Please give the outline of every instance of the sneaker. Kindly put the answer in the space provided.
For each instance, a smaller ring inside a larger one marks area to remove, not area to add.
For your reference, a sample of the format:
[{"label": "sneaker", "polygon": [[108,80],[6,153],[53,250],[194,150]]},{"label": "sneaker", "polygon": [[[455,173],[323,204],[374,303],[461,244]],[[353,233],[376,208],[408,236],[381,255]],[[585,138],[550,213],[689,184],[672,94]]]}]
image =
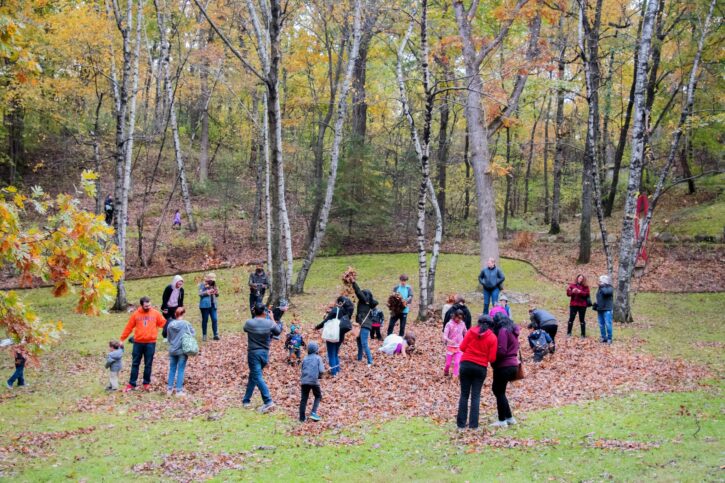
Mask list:
[{"label": "sneaker", "polygon": [[304,423],[306,420],[307,419],[301,418],[299,420],[300,423]]},{"label": "sneaker", "polygon": [[219,336],[217,335],[216,334],[213,338],[213,340],[218,341],[220,340]]},{"label": "sneaker", "polygon": [[467,428],[465,427],[461,427],[457,426],[457,431],[460,432],[465,432]]},{"label": "sneaker", "polygon": [[274,409],[275,405],[276,404],[272,401],[268,402],[270,403],[266,403],[261,406],[258,410],[259,412],[264,414],[265,413],[269,412]]},{"label": "sneaker", "polygon": [[187,393],[182,390],[183,391],[177,391],[176,394],[177,397],[182,397],[182,398],[187,396]]},{"label": "sneaker", "polygon": [[202,342],[206,342],[207,341],[207,337],[208,336],[204,335],[202,337]]},{"label": "sneaker", "polygon": [[11,385],[6,382],[6,384],[5,384],[7,388],[12,390],[13,389],[12,385]]},{"label": "sneaker", "polygon": [[448,371],[444,371],[444,377],[449,377],[450,373]]},{"label": "sneaker", "polygon": [[497,427],[507,427],[508,425],[509,424],[505,421],[495,421],[495,422],[490,424],[489,426],[492,427],[496,428]]},{"label": "sneaker", "polygon": [[168,388],[166,391],[166,395],[169,396],[173,395],[174,390],[172,388]]},{"label": "sneaker", "polygon": [[251,409],[252,406],[250,402],[243,402],[243,408],[247,409]]},{"label": "sneaker", "polygon": [[366,365],[368,366],[366,367],[370,368],[374,365],[371,363],[370,363]]},{"label": "sneaker", "polygon": [[130,384],[127,384],[123,391],[125,393],[133,391],[137,388],[136,387]]},{"label": "sneaker", "polygon": [[509,426],[517,424],[517,422],[515,418],[513,417],[509,418],[508,417],[505,421]]},{"label": "sneaker", "polygon": [[313,421],[320,421],[321,419],[321,417],[315,413],[311,413],[310,418]]},{"label": "sneaker", "polygon": [[150,384],[143,384],[142,389],[147,392],[150,392]]}]

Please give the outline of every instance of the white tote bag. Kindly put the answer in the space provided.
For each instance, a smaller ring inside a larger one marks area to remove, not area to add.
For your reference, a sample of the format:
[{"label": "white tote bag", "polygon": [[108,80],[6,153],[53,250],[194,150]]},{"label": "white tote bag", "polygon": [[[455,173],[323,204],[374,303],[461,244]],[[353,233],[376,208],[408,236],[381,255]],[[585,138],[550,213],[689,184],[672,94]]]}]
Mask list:
[{"label": "white tote bag", "polygon": [[322,333],[322,339],[328,342],[332,342],[334,343],[339,342],[340,333],[339,307],[338,309],[335,318],[329,320],[325,322]]}]

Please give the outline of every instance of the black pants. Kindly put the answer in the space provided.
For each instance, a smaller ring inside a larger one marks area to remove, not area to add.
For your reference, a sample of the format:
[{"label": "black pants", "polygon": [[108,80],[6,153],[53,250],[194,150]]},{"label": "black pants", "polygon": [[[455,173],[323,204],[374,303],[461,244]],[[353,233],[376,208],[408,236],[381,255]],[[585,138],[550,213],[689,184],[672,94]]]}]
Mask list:
[{"label": "black pants", "polygon": [[174,319],[176,310],[179,307],[167,307],[167,312],[162,314],[166,320],[166,324],[164,326],[162,330],[162,336],[165,340],[168,336],[167,328],[170,320]]},{"label": "black pants", "polygon": [[138,378],[141,359],[144,358],[143,384],[150,384],[150,380],[152,371],[152,367],[156,343],[139,343],[137,342],[133,344],[132,359],[132,363],[129,382],[131,386],[136,387]]},{"label": "black pants", "polygon": [[[548,333],[554,343],[555,343],[555,338],[558,330],[558,326],[553,324],[551,325],[542,326],[541,329]],[[551,352],[553,353],[554,351],[552,348]]]},{"label": "black pants", "polygon": [[500,421],[504,421],[512,417],[511,410],[505,393],[508,382],[513,381],[517,373],[518,367],[516,366],[508,366],[510,367],[494,368],[493,373],[492,391],[497,401],[498,419]]},{"label": "black pants", "polygon": [[253,310],[255,305],[259,304],[263,304],[263,300],[265,291],[261,290],[257,292],[250,292],[249,298],[250,310],[250,311],[254,317],[254,315]]},{"label": "black pants", "polygon": [[371,330],[370,339],[375,339],[382,340],[381,330],[380,332],[381,326],[376,326],[378,327],[373,326]]},{"label": "black pants", "polygon": [[407,319],[407,313],[403,313],[399,314],[391,315],[387,331],[387,335],[391,335],[393,332],[395,327],[395,323],[399,320],[400,321],[399,334],[401,337],[405,335],[405,330]]},{"label": "black pants", "polygon": [[568,323],[567,328],[567,334],[568,336],[572,335],[573,321],[578,313],[581,330],[581,336],[585,338],[586,328],[585,315],[587,307],[580,307],[570,306],[570,311]]},{"label": "black pants", "polygon": [[[474,429],[478,427],[479,421],[480,397],[487,371],[486,367],[477,364],[469,361],[463,361],[460,365],[460,369],[459,376],[461,389],[458,408],[457,421],[458,428],[465,428],[468,421],[468,427]],[[470,413],[469,415],[468,402],[470,396]]]},{"label": "black pants", "polygon": [[315,414],[317,411],[322,398],[320,386],[319,385],[301,384],[301,398],[299,410],[299,417],[300,421],[305,421],[306,417],[305,413],[310,391],[312,391],[314,398],[311,414]]}]

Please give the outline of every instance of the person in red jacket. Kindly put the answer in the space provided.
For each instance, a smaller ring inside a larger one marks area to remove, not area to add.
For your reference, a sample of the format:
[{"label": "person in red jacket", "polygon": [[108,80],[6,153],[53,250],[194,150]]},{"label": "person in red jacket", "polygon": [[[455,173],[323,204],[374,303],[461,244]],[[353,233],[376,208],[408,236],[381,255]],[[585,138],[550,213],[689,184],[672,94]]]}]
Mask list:
[{"label": "person in red jacket", "polygon": [[586,330],[585,315],[587,307],[590,305],[590,290],[586,278],[583,274],[578,274],[574,283],[569,284],[567,290],[567,294],[570,298],[570,311],[567,329],[567,337],[571,337],[572,333],[573,323],[576,316],[578,313],[581,330],[581,337],[585,337]]},{"label": "person in red jacket", "polygon": [[145,296],[140,299],[140,307],[132,313],[126,326],[120,338],[121,343],[133,332],[133,339],[132,364],[129,382],[124,390],[125,393],[136,389],[141,359],[144,359],[143,390],[149,390],[150,380],[158,330],[165,326],[166,320],[160,312],[152,308],[150,299]]},{"label": "person in red jacket", "polygon": [[[478,325],[467,332],[460,346],[462,354],[460,368],[460,379],[461,391],[459,401],[457,417],[457,427],[461,430],[465,429],[467,422],[470,429],[478,429],[479,419],[480,395],[486,375],[488,364],[496,360],[498,339],[491,329],[494,321],[487,315],[481,315],[478,320]],[[470,415],[468,406],[470,396]]]}]

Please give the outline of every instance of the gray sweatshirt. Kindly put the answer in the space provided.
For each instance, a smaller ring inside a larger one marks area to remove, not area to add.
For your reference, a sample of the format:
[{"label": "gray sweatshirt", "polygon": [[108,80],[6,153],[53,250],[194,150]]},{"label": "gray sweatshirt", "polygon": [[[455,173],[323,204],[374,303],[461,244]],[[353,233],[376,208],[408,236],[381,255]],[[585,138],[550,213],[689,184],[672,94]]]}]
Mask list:
[{"label": "gray sweatshirt", "polygon": [[122,364],[123,348],[119,348],[112,351],[108,354],[106,362],[105,367],[110,369],[111,372],[120,372],[122,368]]},{"label": "gray sweatshirt", "polygon": [[314,353],[306,356],[302,363],[301,370],[301,385],[319,385],[319,377],[324,371],[324,365],[321,357],[318,354]]},{"label": "gray sweatshirt", "polygon": [[281,334],[281,324],[277,324],[270,319],[264,318],[254,318],[246,321],[244,325],[244,330],[248,336],[248,351],[261,350],[269,350],[270,346],[271,335],[278,336]]},{"label": "gray sweatshirt", "polygon": [[182,338],[184,334],[189,333],[193,336],[195,336],[195,331],[191,324],[188,321],[172,319],[167,326],[167,336],[169,347],[169,355],[176,356],[183,355],[182,344]]}]

